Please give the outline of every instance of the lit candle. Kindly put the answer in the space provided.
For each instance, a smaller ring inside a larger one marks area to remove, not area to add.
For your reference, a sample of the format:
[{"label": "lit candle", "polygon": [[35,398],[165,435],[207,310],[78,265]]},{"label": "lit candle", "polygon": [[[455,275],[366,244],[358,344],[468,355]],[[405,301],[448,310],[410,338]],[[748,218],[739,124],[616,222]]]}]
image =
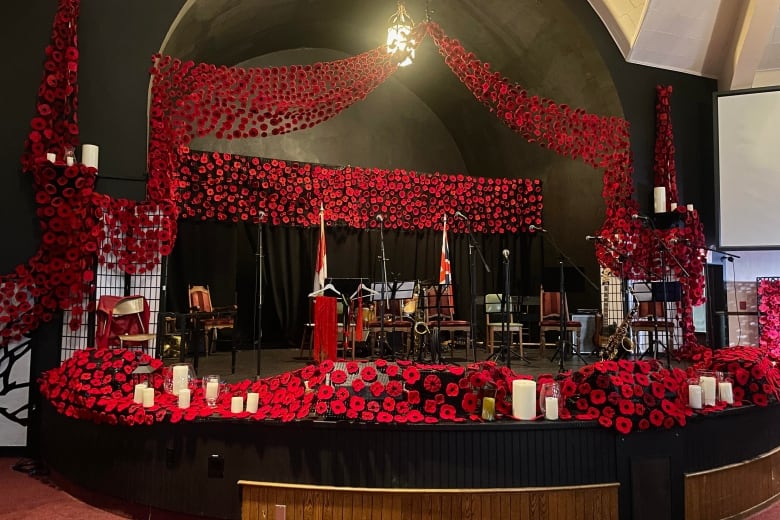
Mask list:
[{"label": "lit candle", "polygon": [[142,403],[144,408],[153,407],[154,405],[154,388],[147,387],[143,389],[143,394]]},{"label": "lit candle", "polygon": [[655,213],[665,213],[667,208],[666,195],[666,191],[665,187],[661,186],[659,187],[654,187],[653,193],[654,199],[654,209]]},{"label": "lit candle", "polygon": [[696,409],[702,409],[702,390],[701,386],[697,385],[688,385],[689,397],[689,404],[691,408]]},{"label": "lit candle", "polygon": [[180,390],[188,388],[189,382],[189,367],[185,365],[175,365],[172,370],[173,374],[173,395],[179,395]]},{"label": "lit candle", "polygon": [[701,376],[699,382],[701,389],[703,404],[706,406],[714,406],[716,401],[716,378],[713,376]]},{"label": "lit candle", "polygon": [[687,204],[686,207],[687,211],[690,212],[694,211],[694,204]]},{"label": "lit candle", "polygon": [[559,417],[559,409],[558,411],[559,402],[557,397],[547,396],[545,399],[545,418],[549,420],[557,420]]},{"label": "lit candle", "polygon": [[243,397],[239,396],[234,396],[231,400],[231,413],[242,413],[244,406]]},{"label": "lit candle", "polygon": [[247,395],[246,407],[246,411],[250,413],[256,413],[258,409],[259,394],[255,392],[248,392]]},{"label": "lit candle", "polygon": [[675,202],[671,202],[673,203],[670,203],[670,211],[675,211],[677,209],[678,205],[679,204]]},{"label": "lit candle", "polygon": [[135,384],[134,393],[134,397],[133,399],[135,403],[141,404],[143,401],[143,393],[144,389],[146,389],[148,385],[145,383]]},{"label": "lit candle", "polygon": [[207,400],[216,400],[218,396],[219,387],[219,383],[216,381],[208,381],[206,385],[206,396],[205,396]]},{"label": "lit candle", "polygon": [[495,417],[495,398],[491,397],[484,397],[482,400],[482,408],[481,419],[488,421],[493,421]]},{"label": "lit candle", "polygon": [[46,156],[47,160],[52,163],[56,162],[56,154],[51,152],[50,152],[46,154]]},{"label": "lit candle", "polygon": [[178,391],[178,408],[185,409],[190,407],[191,399],[191,393],[189,388],[184,388]]},{"label": "lit candle", "polygon": [[718,388],[720,399],[728,404],[734,404],[733,396],[732,383],[727,381],[718,383]]},{"label": "lit candle", "polygon": [[532,420],[536,415],[536,381],[518,379],[513,381],[512,394],[512,409],[514,417],[524,420]]}]

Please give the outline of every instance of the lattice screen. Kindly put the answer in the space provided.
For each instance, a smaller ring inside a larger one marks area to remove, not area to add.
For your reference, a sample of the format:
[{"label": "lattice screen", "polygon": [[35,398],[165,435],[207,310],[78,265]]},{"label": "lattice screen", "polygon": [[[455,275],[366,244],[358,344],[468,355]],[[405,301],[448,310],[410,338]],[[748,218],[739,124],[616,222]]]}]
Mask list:
[{"label": "lattice screen", "polygon": [[[95,290],[91,297],[82,302],[82,309],[94,309],[101,296],[108,295],[126,296],[133,295],[141,295],[145,297],[149,305],[150,311],[150,320],[148,332],[156,334],[157,330],[157,321],[160,310],[161,292],[161,268],[159,264],[153,269],[142,274],[128,275],[116,266],[116,257],[110,252],[105,255],[106,263],[97,265],[95,271]],[[95,316],[94,311],[82,315],[81,325],[74,329],[71,325],[74,314],[74,310],[67,310],[64,314],[61,343],[61,360],[69,358],[74,351],[83,349],[94,344],[95,328]],[[149,342],[146,352],[155,356],[156,346],[154,342]],[[105,243],[99,244],[100,249],[105,245],[111,246],[109,237]],[[124,244],[124,235],[120,238]],[[107,238],[111,234],[106,233]]]}]

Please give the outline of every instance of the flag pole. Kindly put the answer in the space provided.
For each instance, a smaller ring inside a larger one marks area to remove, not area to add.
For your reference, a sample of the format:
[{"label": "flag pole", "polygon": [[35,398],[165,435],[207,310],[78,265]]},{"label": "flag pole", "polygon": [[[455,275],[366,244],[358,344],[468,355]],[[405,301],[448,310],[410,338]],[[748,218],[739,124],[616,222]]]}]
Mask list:
[{"label": "flag pole", "polygon": [[261,370],[261,348],[262,326],[262,278],[263,260],[262,237],[262,220],[266,212],[260,211],[258,215],[257,232],[256,263],[256,274],[255,299],[257,306],[257,311],[255,325],[256,370],[256,377],[259,378]]}]

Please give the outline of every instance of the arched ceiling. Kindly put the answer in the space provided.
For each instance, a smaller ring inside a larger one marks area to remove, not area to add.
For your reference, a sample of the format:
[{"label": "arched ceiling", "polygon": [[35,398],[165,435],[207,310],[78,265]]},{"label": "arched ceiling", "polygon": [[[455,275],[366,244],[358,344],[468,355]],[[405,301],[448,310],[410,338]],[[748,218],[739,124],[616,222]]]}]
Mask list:
[{"label": "arched ceiling", "polygon": [[[622,116],[622,109],[609,72],[587,33],[561,0],[429,0],[433,18],[449,36],[459,39],[468,50],[510,79],[523,85],[532,93],[603,115]],[[383,44],[388,20],[396,8],[396,0],[189,0],[172,26],[162,50],[166,54],[199,62],[233,65],[261,56],[288,49],[315,48],[331,49],[354,55]],[[571,161],[525,141],[508,129],[473,98],[446,66],[431,40],[427,39],[420,47],[414,64],[398,70],[394,76],[427,105],[443,123],[459,147],[469,174],[515,176],[530,172],[543,177],[545,171],[558,170]],[[405,5],[416,22],[425,18],[425,0],[408,0]],[[588,168],[576,162],[577,168]]]}]

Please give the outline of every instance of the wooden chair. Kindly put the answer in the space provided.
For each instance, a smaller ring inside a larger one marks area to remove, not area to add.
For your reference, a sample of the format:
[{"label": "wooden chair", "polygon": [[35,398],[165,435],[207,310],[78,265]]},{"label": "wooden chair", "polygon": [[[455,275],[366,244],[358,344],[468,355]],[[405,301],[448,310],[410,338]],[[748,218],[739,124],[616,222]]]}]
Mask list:
[{"label": "wooden chair", "polygon": [[448,332],[452,341],[454,342],[455,333],[460,332],[465,334],[466,338],[466,356],[469,360],[469,354],[468,349],[471,342],[471,327],[469,321],[455,319],[454,312],[454,304],[451,285],[444,286],[434,286],[427,289],[426,294],[426,301],[427,325],[430,330],[437,329],[443,332]]},{"label": "wooden chair", "polygon": [[[237,312],[237,307],[234,305],[222,307],[213,307],[209,287],[206,285],[189,285],[188,293],[190,305],[190,310],[196,322],[197,327],[202,328],[206,338],[206,355],[209,355],[211,348],[216,344],[218,331],[224,329],[232,329],[234,337],[235,333],[235,319]],[[233,339],[233,351],[235,346]]]},{"label": "wooden chair", "polygon": [[[635,342],[634,349],[636,354],[640,352],[639,337],[639,333],[643,332],[647,334],[649,340],[647,349],[651,349],[654,357],[657,353],[656,344],[663,345],[664,349],[669,348],[668,343],[674,334],[675,328],[675,324],[673,320],[666,319],[666,315],[664,302],[643,301],[639,303],[636,316],[631,322],[631,328],[634,334]],[[663,333],[667,344],[661,343],[659,338],[655,335],[657,329],[659,337]]]},{"label": "wooden chair", "polygon": [[495,342],[495,334],[506,331],[510,337],[510,345],[515,334],[517,335],[517,342],[520,355],[523,356],[523,327],[521,323],[514,322],[514,315],[511,298],[509,303],[510,307],[508,313],[509,317],[508,322],[504,323],[504,310],[502,305],[503,295],[494,293],[485,295],[485,313],[486,335],[485,342],[490,354],[493,354]]},{"label": "wooden chair", "polygon": [[540,355],[542,355],[546,346],[546,332],[551,331],[559,332],[561,327],[561,322],[562,318],[566,320],[566,327],[567,333],[574,337],[568,339],[572,340],[572,349],[579,353],[579,348],[582,325],[580,322],[569,319],[568,304],[562,310],[560,292],[545,292],[542,286],[540,294],[540,324],[539,328],[540,342]]}]

